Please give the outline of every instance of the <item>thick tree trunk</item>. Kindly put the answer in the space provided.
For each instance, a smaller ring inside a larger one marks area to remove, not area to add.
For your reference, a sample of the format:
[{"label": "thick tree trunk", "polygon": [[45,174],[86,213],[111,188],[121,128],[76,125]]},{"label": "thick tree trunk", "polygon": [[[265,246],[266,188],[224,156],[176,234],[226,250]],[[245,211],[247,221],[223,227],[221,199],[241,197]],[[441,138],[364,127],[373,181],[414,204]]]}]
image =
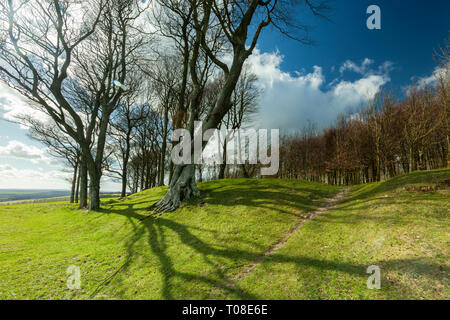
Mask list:
[{"label": "thick tree trunk", "polygon": [[94,211],[99,209],[100,207],[100,180],[97,175],[96,177],[91,177],[90,181],[89,192],[89,210],[93,210]]},{"label": "thick tree trunk", "polygon": [[177,165],[175,168],[173,177],[172,182],[169,190],[163,198],[155,204],[156,210],[154,210],[158,213],[168,212],[176,210],[180,205],[182,201],[195,197],[199,197],[200,193],[197,187],[195,181],[195,164],[190,164],[188,165]]},{"label": "thick tree trunk", "polygon": [[172,161],[170,161],[169,172],[169,180],[168,184],[170,185],[172,180],[174,170],[174,166]]},{"label": "thick tree trunk", "polygon": [[87,167],[89,175],[89,202],[88,206],[89,210],[96,210],[100,208],[100,191],[101,167],[101,162],[99,163],[90,159],[88,160]]},{"label": "thick tree trunk", "polygon": [[72,182],[71,192],[70,199],[70,203],[73,204],[75,199],[75,192],[77,180],[78,166],[78,162],[75,162],[74,168],[74,172]]}]

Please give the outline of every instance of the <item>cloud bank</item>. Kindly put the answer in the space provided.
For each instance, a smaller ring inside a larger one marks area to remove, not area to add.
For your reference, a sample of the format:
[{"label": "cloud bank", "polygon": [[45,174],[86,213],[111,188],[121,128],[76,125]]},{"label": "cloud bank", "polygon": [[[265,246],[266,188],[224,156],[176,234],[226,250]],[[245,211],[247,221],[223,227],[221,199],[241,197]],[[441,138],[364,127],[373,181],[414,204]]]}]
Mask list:
[{"label": "cloud bank", "polygon": [[[248,63],[252,71],[258,76],[259,84],[263,91],[260,101],[260,114],[256,125],[261,128],[279,128],[283,130],[298,130],[309,121],[316,123],[319,128],[330,125],[336,118],[339,113],[358,108],[374,97],[380,90],[382,86],[390,81],[389,73],[393,70],[393,64],[387,61],[377,67],[373,67],[375,61],[365,58],[360,65],[348,59],[339,69],[341,76],[327,83],[322,67],[315,65],[310,73],[298,72],[293,74],[282,71],[280,67],[284,57],[278,53],[262,53],[255,49],[254,55],[250,56]],[[344,80],[342,75],[347,72],[351,72],[359,76],[355,81]]]},{"label": "cloud bank", "polygon": [[46,170],[24,169],[19,169],[8,164],[4,165],[0,165],[0,189],[25,189],[23,188],[32,189],[68,189],[69,184],[66,179],[70,178],[71,174],[56,170],[44,171]]}]

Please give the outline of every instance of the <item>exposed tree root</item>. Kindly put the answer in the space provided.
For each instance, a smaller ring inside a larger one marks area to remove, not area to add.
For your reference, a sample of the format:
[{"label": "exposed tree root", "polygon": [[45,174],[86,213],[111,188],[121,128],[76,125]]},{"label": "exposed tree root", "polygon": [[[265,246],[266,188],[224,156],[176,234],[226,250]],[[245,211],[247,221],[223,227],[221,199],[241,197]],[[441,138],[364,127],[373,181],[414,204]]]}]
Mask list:
[{"label": "exposed tree root", "polygon": [[157,202],[152,206],[153,212],[152,214],[162,215],[163,213],[175,211],[180,206],[183,201],[200,196],[200,192],[197,187],[195,182],[194,169],[193,165],[185,165],[187,166],[177,167],[175,175],[173,179],[169,190],[163,198]]}]

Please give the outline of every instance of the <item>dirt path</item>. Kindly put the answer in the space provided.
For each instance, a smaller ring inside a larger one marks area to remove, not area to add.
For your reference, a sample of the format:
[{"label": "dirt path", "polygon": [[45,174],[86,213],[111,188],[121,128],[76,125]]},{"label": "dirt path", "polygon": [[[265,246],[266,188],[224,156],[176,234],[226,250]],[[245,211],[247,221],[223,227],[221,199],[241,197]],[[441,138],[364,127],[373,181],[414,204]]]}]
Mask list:
[{"label": "dirt path", "polygon": [[288,233],[279,241],[275,244],[267,251],[257,259],[243,272],[235,276],[232,280],[242,279],[247,275],[266,257],[273,254],[287,242],[289,238],[301,228],[306,222],[315,218],[319,215],[328,210],[332,207],[336,205],[346,194],[348,190],[344,189],[337,194],[331,198],[326,199],[314,212],[310,213],[308,217],[301,220],[296,226],[293,230]]}]

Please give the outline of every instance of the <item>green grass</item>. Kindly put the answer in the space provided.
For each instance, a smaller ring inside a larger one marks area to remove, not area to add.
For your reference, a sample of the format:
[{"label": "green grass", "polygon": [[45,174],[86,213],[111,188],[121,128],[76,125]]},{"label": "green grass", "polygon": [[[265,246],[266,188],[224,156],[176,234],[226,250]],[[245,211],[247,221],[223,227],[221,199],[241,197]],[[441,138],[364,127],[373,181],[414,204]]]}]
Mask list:
[{"label": "green grass", "polygon": [[[449,189],[436,192],[408,192],[403,188],[408,185],[434,185],[450,177],[449,169],[430,172],[419,172],[395,178],[389,181],[351,188],[350,196],[338,206],[324,213],[304,226],[301,231],[293,235],[283,247],[273,255],[268,257],[247,277],[238,283],[244,290],[256,293],[260,297],[272,299],[449,299],[449,244],[450,226],[448,218],[449,210]],[[368,276],[365,271],[371,265],[378,265],[381,271],[381,290],[368,290],[366,283]]]},{"label": "green grass", "polygon": [[[0,299],[261,299],[278,298],[282,299],[427,298],[448,299],[449,252],[448,189],[428,193],[404,191],[404,184],[434,184],[450,177],[450,169],[402,176],[387,182],[351,188],[347,198],[338,206],[307,222],[275,253],[263,259],[255,269],[244,277],[246,269],[320,205],[323,200],[336,194],[340,189],[335,187],[293,180],[249,179],[215,181],[199,184],[203,197],[187,203],[175,212],[140,221],[149,214],[148,207],[164,195],[166,188],[157,188],[133,195],[124,200],[114,199],[103,201],[103,210],[98,212],[79,211],[72,205],[57,203],[0,206]],[[381,266],[382,290],[367,290],[365,269],[372,264]],[[81,290],[67,290],[67,269],[72,264],[81,268]]]}]

